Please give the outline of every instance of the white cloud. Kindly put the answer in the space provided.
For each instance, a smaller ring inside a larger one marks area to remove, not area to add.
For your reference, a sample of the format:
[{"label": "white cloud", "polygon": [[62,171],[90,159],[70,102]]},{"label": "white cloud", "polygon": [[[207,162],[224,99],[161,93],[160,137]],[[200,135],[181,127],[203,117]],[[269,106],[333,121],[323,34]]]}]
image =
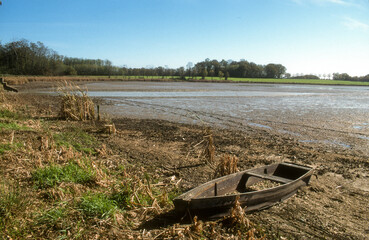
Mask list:
[{"label": "white cloud", "polygon": [[352,2],[349,0],[291,0],[294,2],[298,4],[311,3],[318,4],[316,5],[330,4],[347,5],[352,5]]},{"label": "white cloud", "polygon": [[315,0],[313,1],[321,4],[326,3],[330,3],[342,5],[348,5],[349,3],[349,2],[342,0]]},{"label": "white cloud", "polygon": [[343,23],[346,27],[352,30],[361,30],[365,31],[369,30],[369,25],[360,21],[349,17],[345,17]]}]

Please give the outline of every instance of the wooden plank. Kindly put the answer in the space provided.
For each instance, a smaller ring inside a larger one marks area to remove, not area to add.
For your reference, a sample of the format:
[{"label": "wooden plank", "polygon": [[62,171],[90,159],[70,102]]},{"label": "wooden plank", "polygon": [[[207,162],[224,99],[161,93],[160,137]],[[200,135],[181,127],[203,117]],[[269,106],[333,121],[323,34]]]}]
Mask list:
[{"label": "wooden plank", "polygon": [[308,171],[310,171],[312,168],[305,166],[297,164],[285,162],[279,164],[282,165],[288,166],[293,168],[302,169]]},{"label": "wooden plank", "polygon": [[282,183],[288,183],[293,181],[294,180],[285,178],[272,175],[262,174],[255,173],[251,172],[249,172],[245,174],[253,177],[257,177],[260,178],[274,181]]}]

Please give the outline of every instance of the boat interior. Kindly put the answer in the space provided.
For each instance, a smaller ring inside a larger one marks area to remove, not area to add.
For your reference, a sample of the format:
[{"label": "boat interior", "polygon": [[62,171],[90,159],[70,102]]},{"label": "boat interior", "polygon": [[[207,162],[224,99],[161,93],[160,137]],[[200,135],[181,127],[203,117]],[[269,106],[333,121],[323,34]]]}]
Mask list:
[{"label": "boat interior", "polygon": [[[309,172],[311,168],[290,163],[279,163],[242,172],[230,175],[211,181],[196,193],[190,194],[194,197],[200,198],[205,197],[229,195],[262,190],[275,187],[293,182]],[[253,185],[261,184],[258,188],[253,188]]]}]

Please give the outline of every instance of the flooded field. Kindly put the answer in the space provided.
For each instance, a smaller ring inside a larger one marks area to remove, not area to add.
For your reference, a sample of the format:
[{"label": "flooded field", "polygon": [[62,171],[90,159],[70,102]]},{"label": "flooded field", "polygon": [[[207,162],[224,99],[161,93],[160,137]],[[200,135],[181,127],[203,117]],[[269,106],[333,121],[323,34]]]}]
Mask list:
[{"label": "flooded field", "polygon": [[257,128],[276,132],[297,139],[302,143],[315,143],[356,150],[366,153],[369,140],[369,87],[333,86],[252,84],[197,83],[169,82],[101,82],[86,84],[90,96],[103,98],[107,102],[101,106],[102,112],[114,117],[123,116],[138,118],[162,119],[176,122],[201,124],[242,130],[249,128]]},{"label": "flooded field", "polygon": [[[367,147],[369,142],[369,87],[318,86],[306,85],[282,85],[164,82],[105,82],[79,83],[82,87],[86,86],[104,113],[110,116],[117,129],[117,134],[110,137],[98,130],[103,123],[61,121],[63,128],[70,129],[72,124],[86,125],[85,131],[99,138],[99,144],[95,147],[106,146],[110,155],[97,156],[97,161],[115,169],[121,164],[129,163],[133,166],[144,166],[149,174],[166,179],[174,177],[178,178],[180,191],[184,192],[212,179],[214,175],[214,166],[203,163],[202,148],[199,144],[204,140],[204,125],[212,126],[215,149],[215,158],[217,162],[225,153],[238,157],[238,169],[244,170],[267,164],[285,161],[311,166],[315,169],[309,186],[301,189],[291,198],[282,203],[268,209],[247,215],[251,220],[269,231],[289,239],[369,239],[369,229],[366,223],[369,218],[369,166],[368,161],[369,151]],[[50,88],[56,82],[46,83],[33,82],[19,87],[20,91],[18,99],[10,100],[34,110],[39,119],[41,112],[50,116],[50,108],[56,117],[60,108],[60,100]],[[144,229],[154,231],[162,231],[163,227],[173,229],[168,218],[158,215],[134,230],[140,235]],[[32,135],[29,139],[39,146],[39,138]],[[15,163],[24,164],[17,155]],[[120,224],[118,228],[126,230],[124,225]]]}]

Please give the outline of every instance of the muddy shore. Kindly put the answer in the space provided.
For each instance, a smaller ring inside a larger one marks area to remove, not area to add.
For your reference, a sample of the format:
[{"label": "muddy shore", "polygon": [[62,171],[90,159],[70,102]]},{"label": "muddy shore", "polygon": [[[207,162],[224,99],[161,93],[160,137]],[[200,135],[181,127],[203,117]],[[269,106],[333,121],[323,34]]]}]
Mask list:
[{"label": "muddy shore", "polygon": [[[365,151],[358,151],[351,149],[313,143],[303,143],[296,138],[265,129],[249,126],[242,131],[214,127],[212,129],[217,158],[226,153],[239,157],[239,169],[243,170],[257,166],[282,161],[290,161],[315,167],[315,176],[311,179],[310,186],[301,189],[295,196],[280,204],[266,210],[250,214],[248,217],[271,231],[276,232],[283,236],[298,239],[369,239],[369,159]],[[203,138],[204,127],[199,125],[182,124],[163,120],[126,118],[111,118],[118,130],[117,135],[105,139],[104,143],[112,150],[114,154],[122,157],[132,164],[138,163],[146,166],[149,171],[166,176],[174,176],[181,180],[180,189],[185,191],[211,179],[215,170],[206,164],[198,157],[200,150],[195,147]],[[21,86],[19,95],[24,103],[32,107],[39,109],[40,113],[51,109],[57,111],[59,102],[53,97],[28,93],[27,86]]]}]

